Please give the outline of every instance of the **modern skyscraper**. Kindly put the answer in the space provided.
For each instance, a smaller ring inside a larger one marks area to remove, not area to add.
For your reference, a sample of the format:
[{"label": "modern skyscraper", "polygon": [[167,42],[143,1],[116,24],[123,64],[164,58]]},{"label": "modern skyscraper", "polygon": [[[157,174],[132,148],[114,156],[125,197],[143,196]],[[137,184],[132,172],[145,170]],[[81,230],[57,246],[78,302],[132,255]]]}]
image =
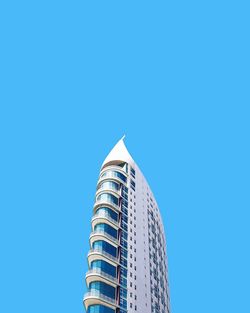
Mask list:
[{"label": "modern skyscraper", "polygon": [[127,150],[122,138],[115,146],[109,154],[102,165],[100,175],[98,180],[92,220],[92,231],[90,235],[90,249],[88,257],[89,270],[86,275],[86,282],[89,291],[84,297],[84,303],[87,313],[169,313],[169,289],[166,250],[166,242],[163,225],[157,204],[145,178]]}]

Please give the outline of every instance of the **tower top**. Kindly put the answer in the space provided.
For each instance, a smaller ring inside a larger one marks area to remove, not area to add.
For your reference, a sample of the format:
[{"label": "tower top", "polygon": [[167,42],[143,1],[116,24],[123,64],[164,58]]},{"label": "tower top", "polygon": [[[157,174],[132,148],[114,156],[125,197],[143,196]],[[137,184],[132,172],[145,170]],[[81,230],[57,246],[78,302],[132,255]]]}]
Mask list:
[{"label": "tower top", "polygon": [[125,136],[125,134],[117,143],[110,152],[104,161],[102,165],[102,167],[103,167],[109,163],[116,161],[119,162],[126,162],[132,164],[134,163],[134,161],[127,149],[124,142]]}]

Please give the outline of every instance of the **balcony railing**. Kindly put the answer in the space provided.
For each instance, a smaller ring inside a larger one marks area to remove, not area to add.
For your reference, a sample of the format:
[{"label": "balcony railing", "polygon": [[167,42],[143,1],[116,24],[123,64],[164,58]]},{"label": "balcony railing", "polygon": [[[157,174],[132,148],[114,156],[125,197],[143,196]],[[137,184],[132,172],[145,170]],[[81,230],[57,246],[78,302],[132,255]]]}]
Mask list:
[{"label": "balcony railing", "polygon": [[126,185],[126,182],[125,182],[115,174],[112,172],[107,172],[106,175],[102,176],[99,177],[98,184],[103,180],[105,180],[109,178],[113,178],[120,182],[121,183]]},{"label": "balcony railing", "polygon": [[119,196],[121,195],[121,191],[120,187],[119,189],[114,188],[116,187],[108,186],[103,186],[99,188],[98,188],[96,192],[96,197],[100,192],[105,191],[109,191],[114,192]]},{"label": "balcony railing", "polygon": [[84,296],[84,301],[87,298],[95,297],[100,298],[100,299],[110,303],[114,305],[116,305],[116,300],[115,300],[112,298],[108,297],[100,292],[99,291],[95,291],[94,290],[87,292]]},{"label": "balcony railing", "polygon": [[88,253],[97,252],[105,256],[115,262],[118,262],[118,258],[113,256],[114,255],[112,255],[108,253],[102,249],[94,248],[95,249],[90,249],[90,252]]},{"label": "balcony railing", "polygon": [[100,269],[98,268],[92,268],[94,269],[90,269],[86,274],[86,275],[93,274],[98,274],[106,278],[115,283],[119,283],[118,282],[117,278],[109,274],[108,274]]},{"label": "balcony railing", "polygon": [[110,221],[118,226],[119,226],[118,222],[110,216],[111,215],[106,212],[101,211],[101,212],[96,213],[93,217],[92,220],[93,222],[93,219],[100,217],[106,218]]},{"label": "balcony railing", "polygon": [[115,243],[118,244],[118,242],[117,238],[116,238],[112,236],[106,232],[102,230],[96,230],[92,232],[91,231],[90,237],[94,235],[99,235],[99,234],[104,236],[106,237]]},{"label": "balcony railing", "polygon": [[95,207],[100,204],[106,205],[104,204],[106,204],[110,205],[119,211],[121,210],[119,206],[115,204],[111,201],[107,199],[103,200],[96,200],[94,206]]},{"label": "balcony railing", "polygon": [[109,170],[117,170],[117,171],[122,173],[126,176],[128,175],[125,170],[121,167],[117,165],[111,165],[107,166],[101,170],[100,174],[101,174]]}]

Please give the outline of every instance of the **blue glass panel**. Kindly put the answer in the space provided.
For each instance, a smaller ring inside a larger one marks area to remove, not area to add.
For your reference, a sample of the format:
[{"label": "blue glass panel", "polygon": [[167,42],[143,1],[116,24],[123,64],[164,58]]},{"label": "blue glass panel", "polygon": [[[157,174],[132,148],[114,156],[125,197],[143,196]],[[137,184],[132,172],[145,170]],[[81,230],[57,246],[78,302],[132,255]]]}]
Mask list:
[{"label": "blue glass panel", "polygon": [[122,276],[121,276],[120,280],[120,284],[125,287],[127,287],[127,279]]},{"label": "blue glass panel", "polygon": [[112,203],[116,205],[118,205],[119,201],[118,203],[118,198],[111,194],[107,193],[102,193],[104,194],[99,195],[97,198],[98,201],[104,201]]},{"label": "blue glass panel", "polygon": [[103,282],[98,281],[94,281],[89,284],[89,290],[92,291],[97,291],[106,296],[110,298],[115,299],[115,288]]},{"label": "blue glass panel", "polygon": [[97,209],[96,214],[104,212],[102,213],[105,213],[113,219],[117,221],[118,221],[118,214],[111,209],[106,207],[101,207]]},{"label": "blue glass panel", "polygon": [[122,220],[121,221],[121,228],[123,228],[126,232],[128,229],[127,224]]},{"label": "blue glass panel", "polygon": [[93,242],[93,249],[99,250],[103,250],[108,253],[115,257],[117,256],[117,249],[113,246],[105,241],[100,240]]},{"label": "blue glass panel", "polygon": [[127,301],[125,299],[121,298],[120,299],[120,303],[119,303],[121,308],[126,309],[127,307]]},{"label": "blue glass panel", "polygon": [[127,290],[126,289],[121,287],[120,290],[120,296],[126,299],[127,297]]},{"label": "blue glass panel", "polygon": [[127,181],[127,180],[126,176],[121,173],[117,171],[107,171],[105,172],[100,176],[103,177],[107,176],[107,174],[113,176],[113,177],[117,177],[119,178],[126,183]]},{"label": "blue glass panel", "polygon": [[127,201],[124,199],[122,199],[122,203],[127,209],[128,205],[128,201]]},{"label": "blue glass panel", "polygon": [[107,181],[103,182],[100,186],[99,184],[98,189],[102,188],[106,189],[110,189],[117,190],[118,192],[119,188],[119,184],[115,183],[117,182],[110,181]]},{"label": "blue glass panel", "polygon": [[121,232],[121,238],[127,240],[128,237],[127,232],[126,233],[123,229]]},{"label": "blue glass panel", "polygon": [[112,309],[108,307],[101,305],[92,305],[88,307],[87,313],[115,313],[115,310]]},{"label": "blue glass panel", "polygon": [[121,267],[121,275],[125,276],[126,278],[127,276],[127,270],[123,267]]},{"label": "blue glass panel", "polygon": [[96,260],[92,262],[90,267],[91,269],[95,269],[95,268],[99,269],[104,272],[114,277],[116,277],[116,267],[115,267],[108,263],[102,260]]},{"label": "blue glass panel", "polygon": [[122,238],[121,239],[121,246],[127,249],[128,246],[127,241]]},{"label": "blue glass panel", "polygon": [[120,263],[122,263],[120,264],[126,267],[127,267],[127,260],[125,258],[121,257]]},{"label": "blue glass panel", "polygon": [[123,214],[122,217],[122,221],[126,222],[127,224],[128,220],[128,217],[127,216]]},{"label": "blue glass panel", "polygon": [[127,250],[126,250],[122,248],[121,249],[121,256],[127,259]]},{"label": "blue glass panel", "polygon": [[126,207],[122,204],[122,208],[121,209],[123,213],[127,215],[128,213],[128,211]]},{"label": "blue glass panel", "polygon": [[112,236],[112,237],[117,238],[117,230],[110,226],[110,225],[103,223],[102,223],[95,225],[94,230],[94,231],[98,231],[98,230],[102,232],[105,232]]}]

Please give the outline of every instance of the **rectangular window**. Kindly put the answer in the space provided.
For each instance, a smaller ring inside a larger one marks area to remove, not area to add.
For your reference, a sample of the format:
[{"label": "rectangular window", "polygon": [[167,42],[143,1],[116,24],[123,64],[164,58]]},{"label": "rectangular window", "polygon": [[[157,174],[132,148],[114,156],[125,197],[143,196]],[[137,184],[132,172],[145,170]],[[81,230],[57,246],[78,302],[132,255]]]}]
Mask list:
[{"label": "rectangular window", "polygon": [[130,182],[130,186],[135,192],[135,183],[131,178]]},{"label": "rectangular window", "polygon": [[134,168],[130,167],[130,172],[131,176],[135,177],[135,172]]}]

